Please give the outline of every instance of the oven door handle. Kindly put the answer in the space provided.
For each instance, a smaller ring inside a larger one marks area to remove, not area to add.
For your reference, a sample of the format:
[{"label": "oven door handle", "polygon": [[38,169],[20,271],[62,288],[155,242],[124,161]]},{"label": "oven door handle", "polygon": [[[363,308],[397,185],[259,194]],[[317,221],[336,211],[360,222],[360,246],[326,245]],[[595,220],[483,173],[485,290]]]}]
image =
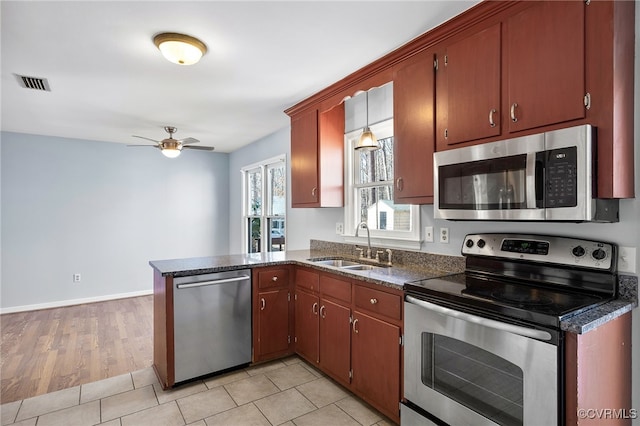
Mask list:
[{"label": "oven door handle", "polygon": [[526,337],[549,341],[553,338],[549,332],[523,327],[473,315],[448,308],[418,299],[410,295],[406,295],[405,300],[410,303],[431,311],[448,316],[487,327],[520,335]]}]

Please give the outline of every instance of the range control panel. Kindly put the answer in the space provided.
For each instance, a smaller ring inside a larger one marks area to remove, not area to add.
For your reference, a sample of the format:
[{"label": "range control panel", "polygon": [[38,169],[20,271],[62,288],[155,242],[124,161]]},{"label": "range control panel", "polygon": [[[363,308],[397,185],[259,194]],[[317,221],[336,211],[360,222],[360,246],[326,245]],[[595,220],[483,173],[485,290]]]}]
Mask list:
[{"label": "range control panel", "polygon": [[513,234],[487,233],[485,234],[470,234],[465,237],[462,248],[462,254],[487,257],[515,259],[533,262],[540,262],[594,269],[615,271],[617,258],[617,245],[609,243],[566,237],[526,234]]}]

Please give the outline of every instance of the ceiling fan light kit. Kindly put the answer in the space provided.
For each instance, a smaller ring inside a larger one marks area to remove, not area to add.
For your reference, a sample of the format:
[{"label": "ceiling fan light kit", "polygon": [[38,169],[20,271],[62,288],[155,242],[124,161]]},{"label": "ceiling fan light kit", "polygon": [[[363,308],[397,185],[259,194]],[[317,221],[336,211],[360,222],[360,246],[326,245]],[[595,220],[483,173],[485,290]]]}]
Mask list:
[{"label": "ceiling fan light kit", "polygon": [[197,63],[200,59],[207,51],[206,45],[201,41],[196,38],[184,34],[174,33],[160,33],[155,36],[153,40],[155,45],[161,52],[165,58],[171,62],[181,65],[191,65]]}]

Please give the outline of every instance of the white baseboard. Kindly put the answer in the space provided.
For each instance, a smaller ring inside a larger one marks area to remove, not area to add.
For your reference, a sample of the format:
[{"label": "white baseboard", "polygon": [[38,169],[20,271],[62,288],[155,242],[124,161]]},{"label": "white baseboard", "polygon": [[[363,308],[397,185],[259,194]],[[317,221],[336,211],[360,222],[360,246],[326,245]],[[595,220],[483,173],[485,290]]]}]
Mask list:
[{"label": "white baseboard", "polygon": [[115,294],[102,296],[78,299],[65,300],[39,304],[27,305],[4,308],[0,308],[0,314],[4,314],[36,310],[48,309],[82,304],[106,301],[127,298],[150,295],[154,294],[152,290],[141,291]]}]

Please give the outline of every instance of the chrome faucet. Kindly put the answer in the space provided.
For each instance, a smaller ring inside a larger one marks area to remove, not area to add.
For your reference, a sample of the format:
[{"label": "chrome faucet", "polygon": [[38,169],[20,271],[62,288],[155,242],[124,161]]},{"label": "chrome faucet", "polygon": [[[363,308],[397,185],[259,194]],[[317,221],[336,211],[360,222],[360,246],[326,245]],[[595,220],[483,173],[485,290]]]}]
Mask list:
[{"label": "chrome faucet", "polygon": [[[367,243],[368,245],[366,257],[371,259],[371,248],[370,233],[369,228],[366,222],[362,221],[357,225],[356,230],[355,237],[358,237],[359,229],[362,227],[366,229],[367,233]],[[363,257],[362,252],[361,253],[361,257]]]}]

